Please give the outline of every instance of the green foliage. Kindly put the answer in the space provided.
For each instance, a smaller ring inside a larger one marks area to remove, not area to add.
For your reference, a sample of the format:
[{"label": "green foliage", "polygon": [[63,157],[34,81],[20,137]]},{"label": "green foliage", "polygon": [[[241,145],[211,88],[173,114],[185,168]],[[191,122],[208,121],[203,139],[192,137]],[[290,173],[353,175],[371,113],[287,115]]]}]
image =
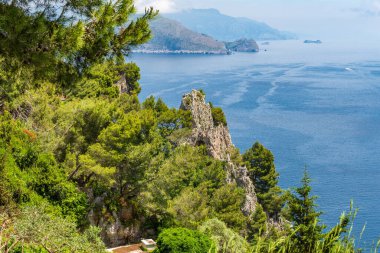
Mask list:
[{"label": "green foliage", "polygon": [[140,84],[139,86],[138,80],[140,80],[140,68],[134,63],[126,63],[128,64],[124,64],[119,67],[119,72],[125,79],[125,81],[126,87],[124,91],[122,89],[121,91],[132,95],[136,95],[140,93],[141,89]]},{"label": "green foliage", "polygon": [[241,208],[244,202],[245,197],[244,190],[240,188],[233,184],[229,184],[223,186],[215,191],[212,197],[211,201],[211,205],[215,213],[216,217],[224,222],[230,227],[235,229],[239,231],[240,230],[245,227],[246,223],[246,218],[241,211]]},{"label": "green foliage", "polygon": [[214,124],[216,126],[220,125],[227,126],[227,121],[224,113],[222,109],[223,108],[217,107],[211,107],[211,111]]},{"label": "green foliage", "polygon": [[345,236],[342,241],[342,235],[348,232],[348,228],[350,224],[354,219],[356,215],[356,211],[352,211],[352,205],[349,214],[343,213],[341,216],[338,224],[325,234],[323,236],[322,243],[317,244],[319,245],[316,248],[322,249],[319,251],[326,252],[339,252],[340,248],[344,249],[349,252],[353,252],[355,250],[353,246],[354,246],[354,242],[353,238],[349,238],[349,236]]},{"label": "green foliage", "polygon": [[[159,252],[316,252],[355,252],[353,239],[344,235],[354,215],[342,215],[340,222],[324,235],[309,184],[309,177],[305,175],[302,186],[289,195],[285,211],[282,190],[277,186],[278,178],[272,153],[257,142],[242,157],[237,149],[228,150],[235,165],[247,165],[250,177],[254,183],[259,203],[256,212],[247,217],[241,211],[245,198],[244,190],[226,181],[225,163],[209,157],[205,146],[193,147],[185,144],[192,131],[191,112],[169,108],[162,100],[150,97],[141,105],[138,98],[140,71],[136,63],[125,63],[125,58],[133,47],[147,41],[152,36],[147,23],[158,14],[152,9],[147,9],[144,15],[135,16],[134,0],[102,1],[80,1],[54,0],[48,1],[2,0],[0,4],[0,250],[19,252],[104,252],[104,246],[99,236],[101,229],[89,226],[86,217],[91,216],[92,222],[101,216],[102,224],[112,224],[116,215],[125,227],[137,221],[142,229],[163,230],[158,239]],[[227,125],[226,118],[221,108],[214,108],[210,102],[214,126]],[[251,249],[242,235],[254,242]],[[198,95],[203,102],[205,95],[201,90]],[[293,226],[286,225],[281,213]],[[187,229],[199,228],[202,232]],[[186,227],[166,229],[173,226]]]},{"label": "green foliage", "polygon": [[[171,220],[169,212],[180,219],[174,223],[178,222],[183,225],[185,221],[186,217],[190,218],[189,223],[193,223],[189,227],[192,227],[199,222],[199,217],[188,217],[191,213],[191,209],[197,209],[196,203],[200,203],[204,206],[198,211],[204,215],[209,207],[209,200],[212,195],[216,190],[224,185],[225,173],[221,162],[212,159],[206,155],[204,148],[200,147],[191,147],[187,145],[177,147],[168,158],[164,160],[152,177],[145,190],[142,194],[140,199],[147,212],[157,217],[161,222]],[[187,198],[185,192],[190,192],[197,198],[194,203],[190,203],[180,208],[189,209],[182,215],[176,216],[176,209],[180,204],[180,200]],[[207,201],[208,208],[203,205]],[[184,189],[188,189],[187,190],[181,194]],[[172,205],[171,209],[168,207]]]},{"label": "green foliage", "polygon": [[[124,0],[120,1],[112,2],[94,1],[101,3],[86,14],[85,18],[89,18],[85,25],[86,30],[86,34],[83,47],[75,54],[76,66],[85,67],[100,60],[110,58],[115,60],[119,63],[124,63],[124,56],[128,55],[132,46],[142,44],[150,39],[151,35],[148,22],[151,19],[156,16],[157,12],[152,9],[147,9],[145,14],[134,20],[130,20],[131,15],[135,13],[134,1],[130,0]],[[92,7],[88,5],[85,7]]]},{"label": "green foliage", "polygon": [[84,194],[80,192],[73,183],[67,181],[64,171],[56,162],[52,154],[42,152],[39,148],[34,133],[22,127],[22,122],[12,119],[8,112],[0,116],[0,143],[1,165],[0,173],[2,188],[6,191],[1,201],[6,205],[13,203],[21,204],[31,201],[37,201],[41,198],[48,200],[51,204],[55,205],[60,212],[74,220],[81,220],[86,213],[87,209],[87,202]]},{"label": "green foliage", "polygon": [[124,115],[114,123],[112,123],[99,134],[98,138],[98,142],[89,147],[87,152],[79,157],[79,162],[86,177],[85,183],[88,183],[92,176],[96,180],[101,180],[108,186],[115,184],[119,194],[125,196],[136,195],[144,177],[145,171],[149,168],[152,157],[160,153],[162,146],[161,140],[155,133],[155,120],[154,116],[150,110],[133,111]]},{"label": "green foliage", "polygon": [[170,110],[160,97],[156,102],[153,96],[148,97],[142,104],[142,109],[149,109],[154,111],[158,119],[157,125],[161,135],[164,137],[167,137],[179,130],[186,128],[190,128],[192,125],[192,119],[190,111],[179,110],[172,108]]},{"label": "green foliage", "polygon": [[59,108],[60,104],[60,100],[56,93],[56,88],[53,83],[45,82],[40,88],[27,91],[9,104],[9,110],[14,118],[20,119],[24,122],[26,127],[32,131],[36,132],[36,134],[41,135],[45,138],[51,138],[52,131],[51,130],[54,126],[53,119],[55,110]]},{"label": "green foliage", "polygon": [[69,103],[65,103],[59,107],[54,116],[53,121],[55,124],[55,133],[56,137],[55,146],[52,147],[54,150],[59,161],[65,161],[71,153],[77,158],[81,154],[85,153],[90,145],[96,142],[98,136],[103,129],[109,125],[112,119],[110,115],[114,108],[107,101],[87,99],[81,100],[74,100]]},{"label": "green foliage", "polygon": [[208,205],[208,196],[205,187],[198,187],[197,189],[191,188],[185,188],[179,195],[169,202],[169,206],[168,211],[173,217],[175,226],[178,226],[195,229],[205,220],[207,219],[209,215],[210,209]]},{"label": "green foliage", "polygon": [[69,94],[69,96],[73,96],[81,98],[92,97],[96,97],[105,96],[113,98],[117,97],[119,94],[119,89],[115,84],[120,78],[121,73],[120,68],[111,61],[107,61],[107,62],[95,64],[87,69],[84,77],[78,80],[72,90]]},{"label": "green foliage", "polygon": [[[260,237],[256,237],[255,241],[250,252],[277,253],[277,252],[298,253],[302,252],[325,253],[351,253],[362,252],[361,249],[355,249],[355,238],[350,235],[344,235],[347,231],[347,227],[351,222],[351,226],[350,230],[352,230],[352,222],[355,216],[356,212],[351,209],[348,214],[343,213],[338,224],[325,234],[320,233],[319,236],[320,239],[315,241],[309,245],[307,249],[303,248],[300,245],[299,241],[294,239],[294,234],[297,233],[297,229],[290,230],[289,234],[278,237],[271,237],[269,238],[264,236]],[[374,252],[376,252],[376,248]]]},{"label": "green foliage", "polygon": [[[0,99],[9,102],[29,89],[42,86],[45,81],[52,81],[63,91],[76,86],[78,90],[68,93],[73,94],[77,93],[81,97],[105,95],[116,96],[117,92],[116,87],[110,85],[110,81],[115,79],[115,73],[124,74],[131,93],[136,94],[141,90],[136,80],[139,79],[138,67],[134,64],[124,64],[124,57],[128,55],[132,47],[146,42],[152,37],[148,22],[158,14],[151,8],[146,10],[145,14],[131,20],[135,11],[134,0],[124,0],[108,2],[99,0],[95,1],[58,1],[54,0],[41,3],[36,1],[1,1],[0,6],[0,63],[1,67],[0,80]],[[86,89],[80,91],[81,87]]]},{"label": "green foliage", "polygon": [[38,207],[34,206],[28,206],[22,209],[21,214],[12,220],[8,220],[7,224],[3,228],[9,235],[8,240],[12,243],[24,244],[35,249],[42,248],[49,252],[105,252],[105,248],[104,244],[99,238],[100,229],[91,226],[82,236],[77,230],[75,225],[76,224],[48,212],[48,208],[42,205]]},{"label": "green foliage", "polygon": [[170,228],[162,231],[159,235],[157,241],[157,249],[153,252],[158,253],[205,253],[210,251],[214,246],[211,240],[204,234],[198,231],[184,228]]},{"label": "green foliage", "polygon": [[293,224],[294,230],[292,237],[293,242],[299,251],[300,252],[314,252],[314,248],[318,240],[320,240],[322,235],[321,232],[324,227],[319,224],[319,217],[321,213],[315,210],[315,196],[310,196],[311,191],[310,180],[306,170],[302,179],[302,186],[295,189],[295,193],[290,195],[288,203],[289,214],[289,218]]},{"label": "green foliage", "polygon": [[257,142],[243,155],[244,160],[248,163],[248,168],[251,174],[255,184],[256,188],[259,193],[264,193],[269,191],[269,189],[277,185],[278,181],[278,174],[275,169],[274,161],[274,157],[272,153],[261,144]]},{"label": "green foliage", "polygon": [[[53,75],[55,66],[60,70],[62,59],[70,55],[83,46],[83,39],[85,32],[85,28],[83,22],[79,21],[69,23],[67,19],[53,17],[57,14],[54,10],[54,5],[58,1],[52,1],[36,8],[34,1],[2,1],[0,4],[0,31],[1,29],[0,55],[6,57],[6,65],[8,70],[13,70],[18,69],[23,66],[31,66],[28,68],[34,72],[34,77],[48,76]],[[69,1],[65,1],[71,12],[77,8]]]},{"label": "green foliage", "polygon": [[162,136],[166,137],[172,134],[177,130],[185,128],[189,128],[192,126],[191,115],[189,111],[171,109],[169,110],[161,111],[161,114],[158,119],[158,127]]},{"label": "green foliage", "polygon": [[87,201],[85,195],[79,191],[73,183],[67,181],[65,174],[61,170],[57,170],[58,165],[56,163],[52,155],[41,154],[35,162],[35,165],[27,171],[28,175],[27,180],[28,187],[42,197],[46,199],[61,210],[59,211],[64,215],[70,217],[76,221],[80,222],[87,213]]},{"label": "green foliage", "polygon": [[142,89],[139,84],[140,74],[140,68],[134,63],[116,63],[108,59],[107,61],[96,63],[86,69],[83,75],[83,77],[78,80],[68,93],[68,96],[73,96],[81,98],[90,97],[101,97],[114,98],[118,97],[121,93],[125,93],[129,95],[138,95]]},{"label": "green foliage", "polygon": [[253,240],[256,236],[260,236],[264,235],[267,231],[267,216],[262,207],[260,204],[258,204],[255,211],[250,218],[248,226],[249,230],[248,229],[250,239]]},{"label": "green foliage", "polygon": [[243,155],[243,159],[247,164],[248,169],[252,180],[254,184],[259,203],[260,203],[269,216],[278,219],[278,215],[283,205],[283,199],[281,196],[281,189],[277,186],[279,174],[277,172],[275,168],[274,162],[274,158],[273,154],[260,143],[256,142],[251,148],[247,150],[245,154]]},{"label": "green foliage", "polygon": [[237,233],[231,229],[227,227],[225,223],[215,218],[205,221],[199,228],[199,230],[211,238],[216,246],[216,252],[231,253],[244,253],[249,252],[250,246],[248,242],[241,236]]}]

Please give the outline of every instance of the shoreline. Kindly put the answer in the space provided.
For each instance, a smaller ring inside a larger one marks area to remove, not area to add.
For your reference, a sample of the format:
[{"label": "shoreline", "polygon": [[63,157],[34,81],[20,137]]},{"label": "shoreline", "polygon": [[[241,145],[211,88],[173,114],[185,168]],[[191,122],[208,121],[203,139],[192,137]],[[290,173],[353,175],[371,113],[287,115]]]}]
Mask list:
[{"label": "shoreline", "polygon": [[132,53],[145,54],[185,54],[204,55],[229,55],[233,53],[230,51],[206,51],[198,50],[200,51],[184,50],[132,50]]}]

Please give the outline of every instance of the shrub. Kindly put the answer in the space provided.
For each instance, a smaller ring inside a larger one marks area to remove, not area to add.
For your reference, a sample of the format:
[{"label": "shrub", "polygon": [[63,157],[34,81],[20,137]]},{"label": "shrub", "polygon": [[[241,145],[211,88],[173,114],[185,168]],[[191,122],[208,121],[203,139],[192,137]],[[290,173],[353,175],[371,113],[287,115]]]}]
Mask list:
[{"label": "shrub", "polygon": [[158,253],[184,253],[188,252],[195,253],[207,253],[215,247],[209,237],[202,233],[201,232],[184,228],[170,228],[162,231],[159,235],[157,242],[157,249],[153,252]]},{"label": "shrub", "polygon": [[237,233],[231,229],[227,227],[225,223],[215,218],[208,220],[202,224],[199,228],[200,231],[211,237],[216,245],[216,251],[226,253],[242,253],[249,252],[250,248],[249,243],[241,236]]},{"label": "shrub", "polygon": [[225,115],[223,111],[220,107],[212,107],[211,109],[214,125],[217,126],[222,124],[223,126],[227,126],[227,123]]}]

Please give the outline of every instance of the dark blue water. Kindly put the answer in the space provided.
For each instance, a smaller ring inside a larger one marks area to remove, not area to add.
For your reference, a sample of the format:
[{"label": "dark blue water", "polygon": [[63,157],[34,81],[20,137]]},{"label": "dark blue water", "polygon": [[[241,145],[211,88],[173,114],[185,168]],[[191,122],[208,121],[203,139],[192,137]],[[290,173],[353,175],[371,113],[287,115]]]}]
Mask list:
[{"label": "dark blue water", "polygon": [[370,44],[360,47],[327,42],[321,45],[306,45],[297,41],[272,43],[268,46],[262,46],[269,51],[253,54],[237,54],[230,56],[136,55],[131,57],[141,68],[142,100],[150,95],[161,97],[171,106],[178,107],[183,94],[195,88],[205,90],[208,100],[223,108],[227,116],[233,142],[243,152],[258,140],[271,150],[275,155],[277,169],[280,173],[280,183],[282,187],[287,188],[298,185],[306,165],[313,180],[312,186],[315,194],[319,196],[318,203],[323,212],[322,221],[331,226],[337,222],[341,212],[348,209],[351,199],[359,210],[355,223],[355,232],[357,236],[366,223],[366,229],[360,243],[369,245],[380,238],[380,78],[380,48]]}]

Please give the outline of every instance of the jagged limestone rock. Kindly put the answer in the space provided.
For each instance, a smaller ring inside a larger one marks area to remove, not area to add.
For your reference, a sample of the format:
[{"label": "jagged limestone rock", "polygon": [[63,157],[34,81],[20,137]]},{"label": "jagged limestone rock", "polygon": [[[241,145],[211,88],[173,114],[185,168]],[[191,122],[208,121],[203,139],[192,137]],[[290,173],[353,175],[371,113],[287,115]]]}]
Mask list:
[{"label": "jagged limestone rock", "polygon": [[192,92],[184,95],[182,101],[180,109],[191,111],[193,123],[193,128],[191,136],[187,138],[187,143],[195,146],[205,144],[208,151],[209,155],[216,159],[221,160],[226,162],[227,182],[232,183],[236,182],[238,186],[244,189],[246,194],[245,204],[242,208],[243,213],[248,216],[256,210],[257,199],[254,186],[252,181],[249,177],[247,168],[238,166],[233,163],[230,158],[230,153],[234,146],[232,142],[228,127],[221,124],[215,126],[214,123],[210,104],[205,102],[205,96],[200,91],[192,90]]},{"label": "jagged limestone rock", "polygon": [[245,201],[243,206],[241,209],[243,213],[247,216],[255,212],[257,203],[257,197],[255,192],[255,188],[248,174],[248,169],[244,166],[236,166],[233,162],[229,161],[226,166],[227,176],[227,182],[231,183],[236,182],[237,185],[245,190]]},{"label": "jagged limestone rock", "polygon": [[228,154],[230,149],[234,147],[232,143],[230,134],[227,126],[222,125],[214,126],[213,119],[211,111],[211,106],[205,102],[205,97],[201,92],[194,90],[190,93],[184,95],[181,104],[180,109],[186,110],[191,112],[192,116],[193,124],[193,128],[191,136],[188,138],[187,142],[192,145],[198,145],[205,144],[210,155],[216,159],[226,161],[228,160]]}]

